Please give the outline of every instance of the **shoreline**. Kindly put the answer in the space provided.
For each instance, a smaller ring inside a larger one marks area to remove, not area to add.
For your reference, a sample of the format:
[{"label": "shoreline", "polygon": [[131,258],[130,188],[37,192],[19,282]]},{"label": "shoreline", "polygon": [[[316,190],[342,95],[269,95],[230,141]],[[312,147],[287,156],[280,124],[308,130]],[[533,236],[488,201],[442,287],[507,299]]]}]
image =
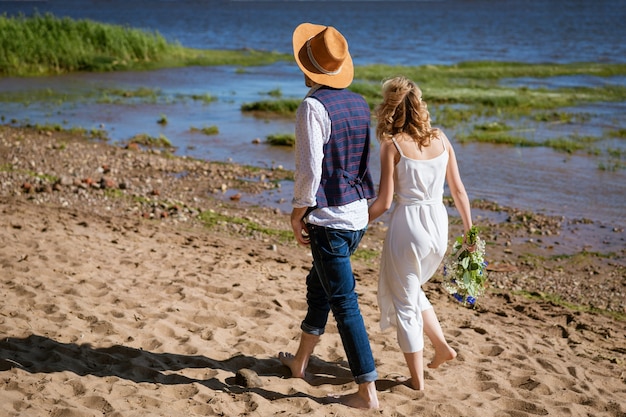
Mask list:
[{"label": "shoreline", "polygon": [[[9,203],[15,199],[28,201],[37,205],[49,205],[109,215],[125,214],[157,222],[181,224],[229,231],[265,241],[277,241],[276,236],[282,236],[282,243],[295,245],[289,227],[288,214],[279,209],[240,202],[243,196],[260,194],[280,188],[280,182],[290,179],[290,171],[271,168],[260,168],[167,155],[157,150],[143,150],[136,144],[120,146],[83,138],[79,133],[39,131],[32,128],[0,126],[0,145],[4,150],[0,155],[7,162],[0,174],[1,181],[0,196]],[[620,291],[608,290],[625,285],[619,278],[626,275],[626,234],[623,229],[583,220],[543,215],[528,211],[504,207],[492,202],[475,200],[471,202],[474,220],[487,243],[487,258],[494,288],[541,293],[568,303],[626,314],[626,301]],[[360,248],[375,252],[368,257],[377,258],[382,248],[386,214],[370,225]],[[590,275],[578,288],[568,288],[566,276],[584,272]],[[461,233],[460,218],[450,213],[450,240]],[[536,278],[549,276],[553,271],[552,280],[560,283],[542,282]],[[446,203],[452,207],[451,200],[446,197]]]},{"label": "shoreline", "polygon": [[[624,281],[623,251],[611,257],[575,252],[567,256],[544,257],[546,249],[528,234],[533,228],[547,235],[563,226],[557,219],[510,213],[511,221],[482,223],[490,264],[489,287],[475,309],[463,307],[444,291],[437,276],[423,286],[458,357],[435,370],[426,369],[427,391],[417,393],[400,380],[408,373],[393,332],[380,332],[376,295],[379,254],[385,230],[383,223],[371,224],[353,261],[359,301],[379,373],[377,388],[382,409],[370,411],[354,410],[332,402],[328,393],[346,394],[355,390],[332,317],[309,365],[310,380],[292,379],[276,353],[295,350],[305,309],[303,282],[311,262],[308,250],[297,245],[291,236],[287,214],[267,207],[251,206],[236,199],[219,200],[224,190],[238,189],[241,194],[268,190],[290,173],[177,157],[86,140],[66,132],[40,133],[33,130],[0,127],[0,268],[4,279],[0,281],[0,413],[9,417],[37,415],[110,416],[293,415],[364,417],[422,416],[551,415],[626,417],[623,386],[626,373]],[[451,217],[450,237],[457,235],[461,223]],[[424,357],[434,354],[427,341]]]}]

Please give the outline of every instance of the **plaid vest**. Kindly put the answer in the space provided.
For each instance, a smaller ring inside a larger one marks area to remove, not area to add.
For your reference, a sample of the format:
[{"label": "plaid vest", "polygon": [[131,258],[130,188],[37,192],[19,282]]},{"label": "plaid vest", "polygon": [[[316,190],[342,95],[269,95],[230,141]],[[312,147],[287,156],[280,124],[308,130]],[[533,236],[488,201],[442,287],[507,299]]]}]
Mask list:
[{"label": "plaid vest", "polygon": [[375,188],[370,174],[368,170],[370,143],[370,110],[363,97],[346,89],[334,89],[327,87],[322,87],[310,96],[321,102],[329,113],[331,124],[331,133],[330,140],[324,145],[321,182],[316,195],[317,207],[341,206],[364,198],[370,199],[375,197]]}]

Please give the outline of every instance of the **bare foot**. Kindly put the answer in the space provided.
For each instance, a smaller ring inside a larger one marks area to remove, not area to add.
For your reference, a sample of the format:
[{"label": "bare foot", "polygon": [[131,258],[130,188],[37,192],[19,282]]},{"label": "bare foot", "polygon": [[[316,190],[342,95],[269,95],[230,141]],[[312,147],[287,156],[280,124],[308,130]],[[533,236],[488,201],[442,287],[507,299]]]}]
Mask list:
[{"label": "bare foot", "polygon": [[417,380],[415,384],[413,378],[412,378],[405,382],[405,385],[409,386],[412,388],[416,391],[424,391],[425,389],[424,381],[420,384],[419,380],[418,382]]},{"label": "bare foot", "polygon": [[449,346],[445,349],[436,350],[435,355],[432,360],[427,366],[432,369],[436,368],[445,362],[454,359],[457,355],[456,351]]},{"label": "bare foot", "polygon": [[299,363],[296,361],[296,357],[292,354],[287,352],[279,352],[278,358],[284,366],[289,367],[291,371],[292,377],[305,379],[305,372],[306,364]]},{"label": "bare foot", "polygon": [[358,391],[354,393],[345,395],[329,394],[328,397],[332,398],[334,401],[352,408],[363,409],[379,409],[379,403],[377,399],[371,400],[365,398],[360,395]]}]

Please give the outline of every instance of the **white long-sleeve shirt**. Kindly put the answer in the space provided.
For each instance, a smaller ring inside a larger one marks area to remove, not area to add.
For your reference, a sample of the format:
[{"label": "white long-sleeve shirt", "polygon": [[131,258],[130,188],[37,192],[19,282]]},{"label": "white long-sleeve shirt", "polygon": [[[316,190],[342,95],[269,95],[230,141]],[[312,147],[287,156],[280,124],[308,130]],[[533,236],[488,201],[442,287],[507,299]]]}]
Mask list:
[{"label": "white long-sleeve shirt", "polygon": [[[330,140],[331,130],[331,122],[328,112],[322,103],[309,96],[321,86],[315,86],[309,92],[297,110],[296,117],[295,169],[294,192],[292,207],[316,207],[316,193],[320,185],[322,172],[322,164],[324,156],[323,147]],[[361,199],[342,206],[325,207],[316,209],[308,215],[307,221],[312,224],[325,227],[349,230],[360,230],[366,228],[368,223],[368,205],[366,199]]]}]

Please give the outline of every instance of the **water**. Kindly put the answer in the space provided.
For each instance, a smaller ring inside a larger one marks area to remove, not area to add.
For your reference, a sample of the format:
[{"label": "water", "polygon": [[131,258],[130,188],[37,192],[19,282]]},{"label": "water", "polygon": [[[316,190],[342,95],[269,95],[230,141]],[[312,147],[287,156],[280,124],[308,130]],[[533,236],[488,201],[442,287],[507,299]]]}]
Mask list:
[{"label": "water", "polygon": [[[563,63],[588,61],[626,63],[626,8],[621,0],[555,0],[329,1],[255,1],[53,0],[49,1],[0,1],[0,13],[26,14],[51,12],[58,16],[89,19],[158,31],[166,38],[194,48],[223,49],[247,48],[291,53],[291,31],[302,21],[333,25],[346,36],[356,65],[379,63],[406,65],[443,64],[484,60]],[[157,71],[67,75],[32,79],[0,78],[0,92],[45,90],[89,92],[104,88],[136,89],[143,87],[159,89],[163,99],[151,104],[43,103],[0,103],[1,117],[42,124],[53,123],[90,128],[104,127],[113,141],[124,141],[136,134],[165,135],[177,148],[177,154],[255,165],[293,167],[292,150],[251,143],[270,134],[294,132],[292,120],[263,120],[240,113],[241,104],[266,98],[269,91],[279,89],[285,97],[300,98],[307,92],[296,64],[280,63],[270,66],[239,71],[234,67],[165,69]],[[626,227],[626,172],[599,170],[602,160],[584,155],[569,156],[546,148],[516,148],[483,144],[456,145],[461,173],[472,198],[486,198],[504,205],[572,218],[587,218],[618,227]],[[536,126],[537,139],[575,134],[600,136],[607,129],[626,128],[626,103],[598,103],[583,109],[590,117],[582,123]],[[547,80],[514,80],[510,83],[551,88],[563,85],[626,84],[625,77],[561,77]],[[289,183],[279,195],[264,196],[264,202],[288,210]],[[218,100],[207,104],[175,97],[209,93]],[[219,135],[209,136],[190,132],[190,127],[219,126]],[[601,144],[611,149],[626,150],[623,138]],[[372,154],[373,172],[378,175],[378,152]],[[169,122],[164,127],[155,122],[164,114]],[[454,142],[454,130],[446,131]]]}]

